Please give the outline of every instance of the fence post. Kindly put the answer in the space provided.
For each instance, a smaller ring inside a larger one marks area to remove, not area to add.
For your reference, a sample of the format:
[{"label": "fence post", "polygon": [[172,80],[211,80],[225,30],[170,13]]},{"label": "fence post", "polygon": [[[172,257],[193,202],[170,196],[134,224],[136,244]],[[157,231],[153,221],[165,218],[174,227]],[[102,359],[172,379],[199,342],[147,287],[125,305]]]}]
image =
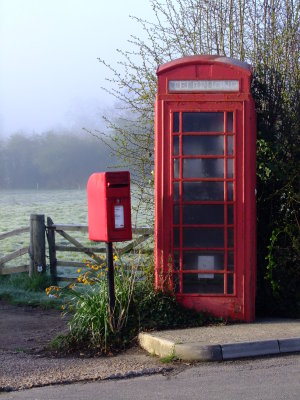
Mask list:
[{"label": "fence post", "polygon": [[51,218],[47,216],[47,236],[49,252],[50,273],[51,277],[52,277],[53,283],[55,286],[57,283],[57,261],[56,257],[55,236],[55,229],[50,228],[54,225],[54,224]]},{"label": "fence post", "polygon": [[30,217],[30,261],[29,276],[32,277],[36,273],[46,272],[46,265],[45,242],[45,219],[44,215],[31,214]]}]

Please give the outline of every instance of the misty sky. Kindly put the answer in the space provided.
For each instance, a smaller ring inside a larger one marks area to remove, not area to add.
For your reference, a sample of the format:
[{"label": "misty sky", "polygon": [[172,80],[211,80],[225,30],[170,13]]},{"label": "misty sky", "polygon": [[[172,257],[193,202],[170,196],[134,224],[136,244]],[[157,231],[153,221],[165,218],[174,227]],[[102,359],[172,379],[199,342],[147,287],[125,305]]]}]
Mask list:
[{"label": "misty sky", "polygon": [[18,131],[29,133],[41,133],[52,129],[63,130],[101,127],[101,116],[104,109],[112,109],[115,101],[101,90],[101,86],[107,86],[105,79],[109,73],[98,61],[98,57],[105,59],[110,64],[115,64],[119,58],[115,49],[130,49],[130,45],[127,41],[131,34],[139,35],[139,25],[129,18],[129,14],[151,20],[152,11],[149,0],[0,0],[0,137],[7,136]]}]

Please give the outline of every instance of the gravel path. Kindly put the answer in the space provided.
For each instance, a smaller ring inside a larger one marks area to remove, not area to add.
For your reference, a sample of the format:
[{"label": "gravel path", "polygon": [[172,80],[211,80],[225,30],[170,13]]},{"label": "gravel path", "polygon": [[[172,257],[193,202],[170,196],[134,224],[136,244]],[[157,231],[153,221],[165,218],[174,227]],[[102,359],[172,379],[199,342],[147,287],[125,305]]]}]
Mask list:
[{"label": "gravel path", "polygon": [[55,358],[44,354],[43,349],[57,334],[67,330],[67,321],[62,319],[59,312],[54,310],[45,311],[29,307],[16,307],[0,302],[0,391],[17,390],[52,384],[109,379],[136,376],[146,374],[162,373],[166,371],[170,371],[173,367],[169,365],[166,367],[156,358],[148,355],[139,348],[134,348],[116,356],[92,358],[75,357]]}]

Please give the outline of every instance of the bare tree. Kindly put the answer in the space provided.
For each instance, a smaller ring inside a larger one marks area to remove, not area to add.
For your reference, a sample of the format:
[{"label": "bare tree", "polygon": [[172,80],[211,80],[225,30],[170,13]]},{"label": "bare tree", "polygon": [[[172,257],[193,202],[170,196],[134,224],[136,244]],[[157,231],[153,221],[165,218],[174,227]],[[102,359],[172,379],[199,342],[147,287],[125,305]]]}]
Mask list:
[{"label": "bare tree", "polygon": [[[119,50],[120,60],[117,66],[112,66],[105,60],[99,60],[112,72],[113,78],[109,80],[111,89],[105,89],[118,100],[119,107],[117,119],[105,119],[110,132],[114,132],[110,145],[120,161],[120,166],[130,168],[133,173],[133,181],[138,188],[137,196],[140,203],[150,210],[153,204],[154,134],[154,105],[156,89],[156,69],[161,64],[180,57],[196,54],[216,54],[232,57],[246,61],[253,65],[256,86],[253,91],[260,97],[259,89],[268,87],[268,96],[258,98],[260,111],[269,111],[269,119],[275,123],[278,104],[284,102],[286,112],[295,114],[299,105],[299,84],[300,78],[299,57],[300,43],[299,24],[300,0],[163,0],[150,0],[155,17],[155,23],[136,17],[131,17],[140,25],[143,35],[130,37],[130,51]],[[95,133],[105,141],[105,136]]]}]

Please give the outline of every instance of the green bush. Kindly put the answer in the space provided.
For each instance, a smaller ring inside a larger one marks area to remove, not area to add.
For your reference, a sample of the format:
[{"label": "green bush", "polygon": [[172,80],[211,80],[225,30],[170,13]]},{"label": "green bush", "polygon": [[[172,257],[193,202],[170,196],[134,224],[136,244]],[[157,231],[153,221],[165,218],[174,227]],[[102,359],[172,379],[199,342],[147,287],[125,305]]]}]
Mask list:
[{"label": "green bush", "polygon": [[203,313],[198,313],[193,310],[185,308],[178,303],[174,295],[175,294],[154,290],[154,288],[147,285],[142,282],[136,285],[133,299],[138,320],[140,330],[156,330],[180,328],[202,326],[209,321],[209,317]]}]

